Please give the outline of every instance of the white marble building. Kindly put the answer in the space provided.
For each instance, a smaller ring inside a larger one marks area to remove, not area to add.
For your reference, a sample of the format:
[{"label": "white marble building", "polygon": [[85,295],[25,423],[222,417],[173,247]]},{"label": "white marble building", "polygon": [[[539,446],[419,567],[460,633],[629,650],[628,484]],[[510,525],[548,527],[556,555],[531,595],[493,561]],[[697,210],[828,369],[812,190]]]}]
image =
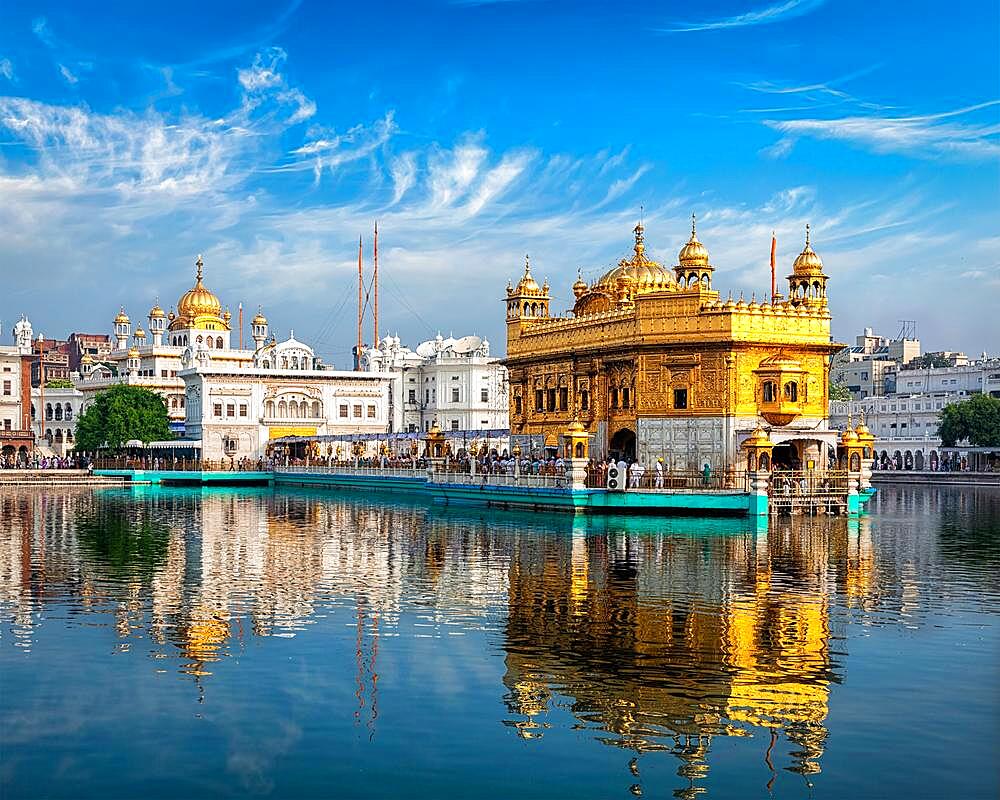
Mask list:
[{"label": "white marble building", "polygon": [[371,372],[388,375],[392,381],[391,396],[392,432],[426,432],[436,420],[443,431],[509,430],[508,372],[498,359],[490,356],[489,342],[477,336],[466,336],[459,339],[439,336],[421,343],[413,350],[401,344],[399,337],[389,336],[383,338],[378,347],[366,350],[362,363]]}]

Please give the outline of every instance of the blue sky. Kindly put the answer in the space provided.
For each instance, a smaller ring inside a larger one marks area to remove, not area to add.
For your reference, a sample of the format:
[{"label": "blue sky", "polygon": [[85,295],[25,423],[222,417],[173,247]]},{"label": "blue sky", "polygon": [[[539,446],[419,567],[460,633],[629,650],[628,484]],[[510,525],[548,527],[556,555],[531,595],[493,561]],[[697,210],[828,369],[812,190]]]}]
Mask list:
[{"label": "blue sky", "polygon": [[98,2],[0,4],[0,316],[6,329],[23,312],[50,338],[75,330],[108,331],[119,304],[143,319],[156,296],[166,308],[191,284],[195,256],[204,253],[206,282],[233,310],[261,305],[280,337],[291,328],[339,366],[347,366],[353,337],[357,238],[380,220],[381,328],[414,343],[439,331],[487,335],[498,353],[504,349],[502,290],[530,252],[537,277],[549,276],[560,308],[568,307],[577,268],[592,279],[627,252],[641,205],[653,256],[672,265],[695,212],[722,291],[766,293],[771,229],[778,231],[779,278],[788,273],[808,220],[829,276],[835,335],[846,342],[866,323],[890,335],[911,318],[928,349],[1000,350],[1000,40],[1000,14],[996,2],[921,3],[796,0],[624,4],[530,0],[332,4],[305,0],[271,4],[174,2],[167,13],[150,4]]}]

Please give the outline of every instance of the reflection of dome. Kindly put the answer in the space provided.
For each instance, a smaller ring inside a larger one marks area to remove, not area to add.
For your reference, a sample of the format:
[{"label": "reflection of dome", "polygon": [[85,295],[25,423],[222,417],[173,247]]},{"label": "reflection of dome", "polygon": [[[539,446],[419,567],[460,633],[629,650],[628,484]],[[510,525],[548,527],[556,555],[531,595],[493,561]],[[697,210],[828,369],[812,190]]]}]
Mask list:
[{"label": "reflection of dome", "polygon": [[220,317],[221,303],[216,295],[203,286],[202,279],[202,273],[203,263],[200,255],[196,262],[197,272],[195,285],[182,296],[178,302],[178,316],[183,317],[211,316]]},{"label": "reflection of dome", "polygon": [[797,274],[822,274],[823,267],[823,263],[821,259],[813,250],[810,243],[810,231],[808,223],[806,226],[806,240],[804,249],[795,260],[793,266],[793,271]]},{"label": "reflection of dome", "polygon": [[114,320],[114,324],[126,324],[130,323],[130,319],[125,312],[124,307],[121,307],[120,311]]},{"label": "reflection of dome", "polygon": [[709,265],[709,254],[707,249],[697,238],[694,215],[692,215],[692,226],[690,238],[680,251],[678,257],[679,265],[685,267],[701,267]]}]

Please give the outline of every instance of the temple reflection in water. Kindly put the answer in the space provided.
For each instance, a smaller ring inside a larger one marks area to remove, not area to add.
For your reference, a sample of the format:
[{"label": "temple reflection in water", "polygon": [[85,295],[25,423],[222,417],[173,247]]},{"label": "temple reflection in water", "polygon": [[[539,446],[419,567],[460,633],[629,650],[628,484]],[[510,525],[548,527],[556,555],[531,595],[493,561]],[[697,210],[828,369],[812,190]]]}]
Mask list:
[{"label": "temple reflection in water", "polygon": [[897,610],[919,624],[921,588],[906,576],[934,554],[914,551],[901,560],[877,560],[867,520],[772,520],[770,529],[754,529],[744,520],[701,521],[598,518],[461,511],[418,505],[369,504],[307,493],[147,490],[124,491],[0,492],[0,624],[29,652],[46,603],[57,597],[77,612],[81,623],[114,625],[120,650],[150,639],[155,669],[175,669],[209,693],[216,661],[245,651],[249,638],[298,635],[319,618],[345,613],[356,627],[357,712],[375,732],[379,635],[399,634],[403,617],[417,619],[424,634],[444,636],[451,630],[482,631],[503,650],[503,724],[524,739],[541,739],[570,724],[623,751],[623,759],[637,775],[649,753],[664,751],[676,756],[681,796],[697,794],[712,766],[712,741],[719,736],[755,736],[765,763],[809,776],[822,770],[832,686],[843,679],[847,621],[875,610]]}]

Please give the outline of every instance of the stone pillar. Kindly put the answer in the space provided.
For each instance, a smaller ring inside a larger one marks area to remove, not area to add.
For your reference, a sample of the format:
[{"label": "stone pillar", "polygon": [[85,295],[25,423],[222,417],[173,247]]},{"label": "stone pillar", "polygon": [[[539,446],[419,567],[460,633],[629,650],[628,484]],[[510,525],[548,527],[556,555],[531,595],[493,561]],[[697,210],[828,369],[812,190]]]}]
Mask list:
[{"label": "stone pillar", "polygon": [[749,512],[750,516],[767,516],[769,512],[769,473],[758,470],[748,473],[750,497]]},{"label": "stone pillar", "polygon": [[565,459],[566,467],[566,473],[570,480],[570,487],[575,491],[583,490],[587,488],[586,484],[587,478],[587,470],[589,463],[589,459],[583,458]]}]

